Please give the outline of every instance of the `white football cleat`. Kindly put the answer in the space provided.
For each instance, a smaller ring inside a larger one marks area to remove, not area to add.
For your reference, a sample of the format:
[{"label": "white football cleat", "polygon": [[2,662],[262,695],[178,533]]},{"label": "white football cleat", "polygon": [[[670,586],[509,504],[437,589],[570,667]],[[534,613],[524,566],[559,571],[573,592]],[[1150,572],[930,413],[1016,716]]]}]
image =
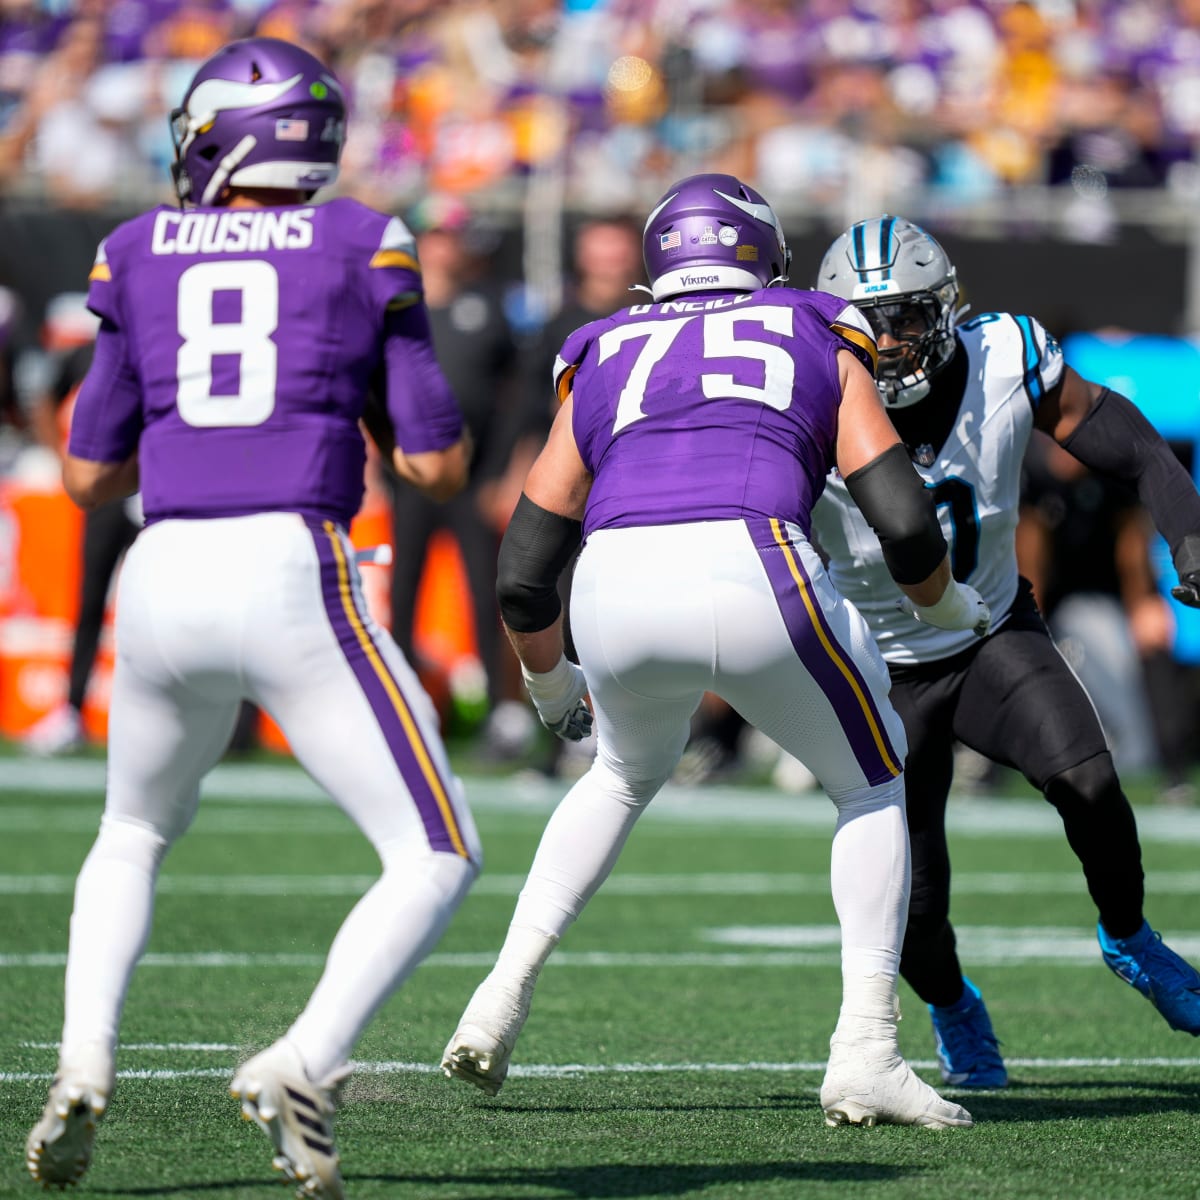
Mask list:
[{"label": "white football cleat", "polygon": [[898,1052],[894,1023],[872,1021],[869,1028],[835,1032],[830,1044],[831,1052],[820,1094],[820,1102],[828,1126],[857,1125],[866,1127],[882,1124],[911,1125],[939,1129],[971,1126],[974,1122],[966,1109],[941,1097],[936,1090],[918,1078]]},{"label": "white football cleat", "polygon": [[89,1045],[74,1054],[69,1062],[61,1060],[42,1116],[29,1135],[26,1145],[26,1165],[33,1178],[45,1186],[64,1187],[79,1181],[90,1166],[97,1124],[107,1108],[115,1079],[112,1055],[102,1047]]},{"label": "white football cleat", "polygon": [[478,987],[461,1018],[457,1030],[446,1046],[441,1064],[447,1078],[457,1077],[473,1084],[493,1097],[498,1093],[507,1075],[511,1055],[529,1012],[537,976],[529,976],[513,991],[509,986],[496,982],[489,976]]},{"label": "white football cleat", "polygon": [[283,1038],[239,1068],[230,1086],[231,1095],[240,1100],[243,1118],[254,1121],[270,1138],[276,1150],[272,1165],[297,1186],[297,1196],[344,1200],[344,1188],[332,1129],[337,1079],[318,1085],[308,1078],[298,1051]]}]

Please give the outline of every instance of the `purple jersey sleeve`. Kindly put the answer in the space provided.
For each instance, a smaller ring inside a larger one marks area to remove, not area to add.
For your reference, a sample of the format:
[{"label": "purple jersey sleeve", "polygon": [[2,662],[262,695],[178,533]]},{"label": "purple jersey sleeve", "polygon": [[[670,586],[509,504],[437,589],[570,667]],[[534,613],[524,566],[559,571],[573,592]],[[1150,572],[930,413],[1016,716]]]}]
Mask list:
[{"label": "purple jersey sleeve", "polygon": [[413,305],[388,313],[385,328],[385,361],[387,410],[395,431],[397,446],[406,453],[442,450],[458,442],[463,430],[462,413],[436,358],[432,341],[427,313],[423,305]]},{"label": "purple jersey sleeve", "polygon": [[98,334],[93,360],[77,396],[72,413],[67,452],[76,457],[97,462],[123,462],[137,451],[142,428],[141,392],[130,360],[128,344],[122,330],[105,318]]},{"label": "purple jersey sleeve", "polygon": [[395,431],[397,444],[406,454],[445,449],[461,437],[463,425],[461,411],[435,355],[423,291],[415,240],[404,222],[394,217],[370,235],[377,240],[367,262],[367,292],[383,318],[386,407]]}]

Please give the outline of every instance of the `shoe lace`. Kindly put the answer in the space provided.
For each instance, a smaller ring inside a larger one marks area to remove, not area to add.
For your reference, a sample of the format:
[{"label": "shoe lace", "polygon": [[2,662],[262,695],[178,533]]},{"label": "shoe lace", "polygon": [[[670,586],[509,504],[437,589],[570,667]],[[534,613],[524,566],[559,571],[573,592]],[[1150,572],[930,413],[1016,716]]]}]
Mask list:
[{"label": "shoe lace", "polygon": [[1200,988],[1200,974],[1188,963],[1163,943],[1161,934],[1155,931],[1142,956],[1141,969],[1155,985],[1173,990],[1182,989],[1194,990]]}]

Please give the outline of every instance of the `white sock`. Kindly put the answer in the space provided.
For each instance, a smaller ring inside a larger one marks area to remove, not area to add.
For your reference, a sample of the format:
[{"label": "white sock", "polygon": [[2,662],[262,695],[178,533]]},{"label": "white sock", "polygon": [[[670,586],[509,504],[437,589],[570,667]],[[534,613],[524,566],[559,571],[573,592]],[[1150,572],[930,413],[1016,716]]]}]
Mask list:
[{"label": "white sock", "polygon": [[132,973],[146,945],[151,928],[157,872],[169,845],[164,837],[140,825],[104,817],[97,838],[77,878],[65,983],[65,1009],[61,1056],[65,1061],[82,1045],[91,1043],[106,1047],[110,1054],[115,1053],[121,1014]]},{"label": "white sock", "polygon": [[502,982],[516,991],[526,982],[535,979],[559,940],[556,936],[535,929],[514,925],[510,926],[495,966],[489,976],[489,981]]},{"label": "white sock", "polygon": [[638,817],[661,785],[647,786],[645,795],[636,795],[597,759],[590,770],[579,779],[555,809],[543,833],[528,876],[517,903],[511,925],[540,931],[557,939],[566,931],[610,873]]},{"label": "white sock", "polygon": [[894,1020],[893,1002],[903,936],[906,925],[910,886],[909,844],[905,820],[903,782],[901,778],[838,802],[838,820],[831,851],[831,890],[842,934],[843,1013]]},{"label": "white sock", "polygon": [[303,1059],[309,1078],[320,1083],[343,1068],[368,1021],[433,949],[477,873],[474,865],[457,855],[434,853],[420,857],[400,856],[386,865],[382,876],[349,913],[331,946],[323,973],[309,1001],[286,1035]]}]

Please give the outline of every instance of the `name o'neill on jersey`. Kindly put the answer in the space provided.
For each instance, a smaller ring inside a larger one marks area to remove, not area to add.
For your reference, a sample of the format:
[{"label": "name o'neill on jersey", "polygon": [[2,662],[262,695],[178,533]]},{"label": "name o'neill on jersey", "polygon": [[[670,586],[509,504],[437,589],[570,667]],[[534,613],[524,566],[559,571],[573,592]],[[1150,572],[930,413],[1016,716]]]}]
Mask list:
[{"label": "name o'neill on jersey", "polygon": [[154,255],[222,253],[259,253],[270,250],[302,250],[313,244],[313,207],[295,210],[284,210],[159,212],[155,219],[150,248]]},{"label": "name o'neill on jersey", "polygon": [[721,296],[709,299],[679,300],[664,301],[652,304],[636,304],[629,307],[628,312],[634,316],[656,313],[679,313],[711,311],[746,304],[756,299],[756,293],[741,293],[741,294]]}]

